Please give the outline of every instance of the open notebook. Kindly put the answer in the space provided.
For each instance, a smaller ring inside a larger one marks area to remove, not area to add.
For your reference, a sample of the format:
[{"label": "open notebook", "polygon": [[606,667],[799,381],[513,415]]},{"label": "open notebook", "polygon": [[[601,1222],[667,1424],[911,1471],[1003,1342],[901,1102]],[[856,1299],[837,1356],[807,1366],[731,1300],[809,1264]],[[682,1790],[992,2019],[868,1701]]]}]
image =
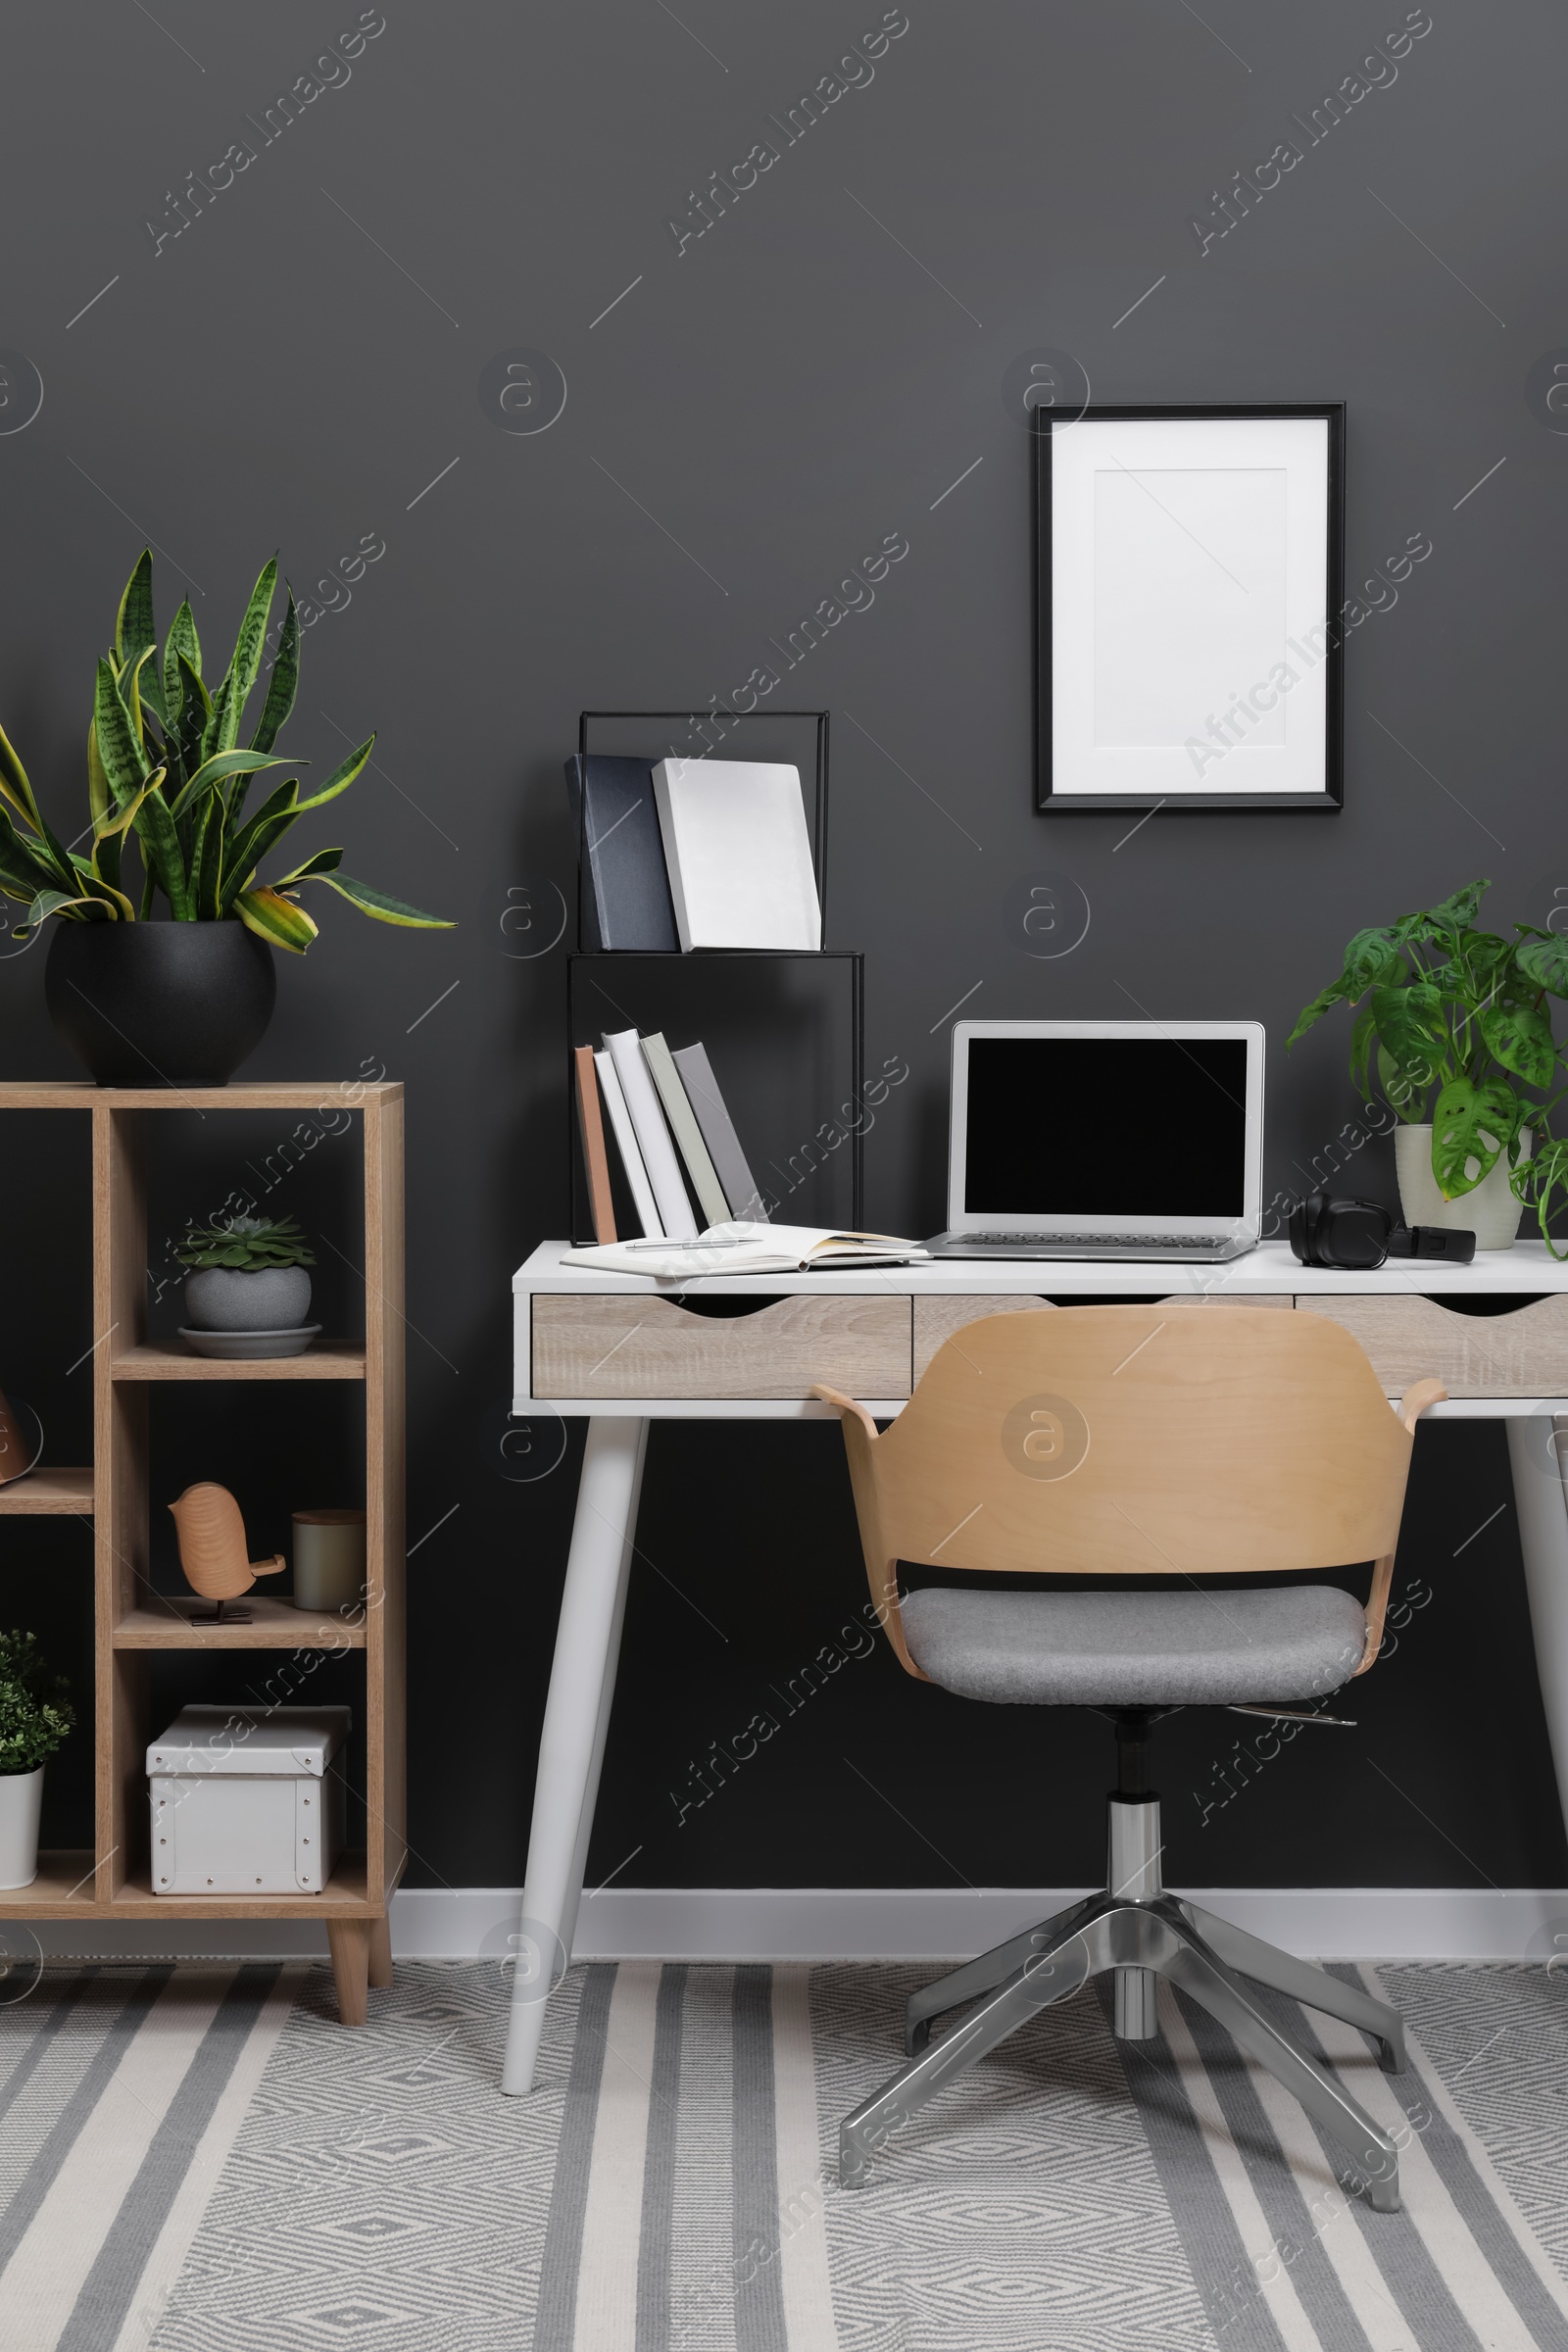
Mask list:
[{"label": "open notebook", "polygon": [[710,1227],[693,1242],[646,1240],[594,1246],[570,1250],[563,1264],[686,1281],[707,1274],[818,1271],[844,1266],[903,1263],[927,1257],[928,1251],[917,1243],[886,1235],[784,1225],[745,1220],[732,1220]]}]

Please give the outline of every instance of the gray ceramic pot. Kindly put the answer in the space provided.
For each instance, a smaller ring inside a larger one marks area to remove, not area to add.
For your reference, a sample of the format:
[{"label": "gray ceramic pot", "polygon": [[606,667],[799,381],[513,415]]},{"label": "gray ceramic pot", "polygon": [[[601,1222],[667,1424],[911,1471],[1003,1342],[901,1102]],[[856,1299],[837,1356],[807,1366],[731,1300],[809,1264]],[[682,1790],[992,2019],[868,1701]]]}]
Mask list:
[{"label": "gray ceramic pot", "polygon": [[202,1268],[188,1274],[184,1288],[184,1320],[191,1329],[234,1332],[298,1330],[306,1322],[311,1297],[311,1277],[306,1269],[298,1266],[248,1271],[222,1267]]}]

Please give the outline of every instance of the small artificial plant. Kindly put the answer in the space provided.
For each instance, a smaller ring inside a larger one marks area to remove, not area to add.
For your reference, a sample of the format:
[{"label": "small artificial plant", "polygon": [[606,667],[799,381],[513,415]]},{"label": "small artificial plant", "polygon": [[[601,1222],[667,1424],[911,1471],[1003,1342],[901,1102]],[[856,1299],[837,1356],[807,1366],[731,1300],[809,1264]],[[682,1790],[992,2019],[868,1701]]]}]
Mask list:
[{"label": "small artificial plant", "polygon": [[178,1258],[189,1267],[203,1269],[219,1267],[247,1272],[313,1265],[317,1262],[294,1219],[274,1220],[238,1215],[226,1224],[189,1227]]},{"label": "small artificial plant", "polygon": [[74,1726],[75,1714],[68,1699],[68,1682],[50,1674],[38,1652],[34,1634],[14,1631],[0,1633],[0,1775],[30,1775],[52,1755]]},{"label": "small artificial plant", "polygon": [[[1550,1118],[1568,1095],[1568,1051],[1554,1041],[1548,997],[1568,998],[1568,942],[1539,927],[1515,922],[1513,939],[1475,927],[1480,903],[1492,883],[1481,878],[1435,906],[1406,914],[1390,927],[1361,930],[1348,942],[1340,977],[1303,1008],[1288,1041],[1289,1048],[1337,1003],[1356,1008],[1350,1043],[1350,1082],[1366,1093],[1375,1050],[1378,1081],[1398,1117],[1411,1124],[1431,1119],[1433,1174],[1446,1200],[1469,1194],[1507,1152],[1511,1189],[1521,1201],[1535,1201],[1544,1239],[1555,1191],[1568,1195],[1568,1143],[1551,1139]],[[1533,1158],[1521,1159],[1527,1131],[1536,1147]]]},{"label": "small artificial plant", "polygon": [[[370,736],[306,800],[295,777],[276,784],[250,818],[244,812],[253,775],[285,763],[273,746],[293,709],[299,673],[300,627],[290,588],[262,710],[246,748],[239,747],[246,704],[259,678],[277,577],[275,559],[265,566],[250,597],[229,662],[211,690],[202,675],[202,652],[190,604],[182,602],[158,657],[150,550],[143,550],[121,600],[112,649],[98,661],[93,711],[87,734],[87,775],[92,840],[90,856],[63,847],[43,816],[23,764],[0,729],[0,890],[27,906],[26,929],[53,914],[72,921],[148,920],[161,894],[176,921],[237,919],[276,946],[303,953],[318,928],[297,901],[301,884],[320,881],[376,919],[406,927],[453,927],[338,871],[342,850],[329,847],[267,884],[258,880],[260,864],[303,813],[337,797],[361,774],[376,739]],[[138,906],[123,884],[122,858],[133,834],[143,869]]]}]

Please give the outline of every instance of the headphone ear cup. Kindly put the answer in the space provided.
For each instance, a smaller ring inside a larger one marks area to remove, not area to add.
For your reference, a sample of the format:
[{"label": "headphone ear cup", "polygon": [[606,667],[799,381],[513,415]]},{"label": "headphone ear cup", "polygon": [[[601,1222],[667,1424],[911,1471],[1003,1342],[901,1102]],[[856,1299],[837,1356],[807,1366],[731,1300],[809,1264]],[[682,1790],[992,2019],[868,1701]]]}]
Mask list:
[{"label": "headphone ear cup", "polygon": [[1396,1221],[1383,1204],[1348,1199],[1326,1201],[1320,1228],[1320,1254],[1317,1262],[1334,1269],[1358,1272],[1375,1270],[1387,1261],[1389,1236]]},{"label": "headphone ear cup", "polygon": [[1324,1217],[1328,1204],[1326,1193],[1320,1188],[1310,1195],[1303,1205],[1303,1244],[1302,1262],[1309,1265],[1320,1265],[1325,1262],[1322,1252]]}]

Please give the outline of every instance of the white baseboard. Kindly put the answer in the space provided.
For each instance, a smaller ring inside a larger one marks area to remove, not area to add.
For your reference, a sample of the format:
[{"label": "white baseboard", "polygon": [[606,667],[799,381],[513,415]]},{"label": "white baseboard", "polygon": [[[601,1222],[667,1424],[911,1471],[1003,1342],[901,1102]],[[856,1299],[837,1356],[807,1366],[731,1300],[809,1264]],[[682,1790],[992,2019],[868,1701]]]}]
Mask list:
[{"label": "white baseboard", "polygon": [[[939,1960],[971,1956],[1072,1902],[1083,1889],[614,1889],[585,1895],[575,1941],[577,1960],[646,1957],[698,1960]],[[1239,1926],[1299,1954],[1322,1958],[1543,1959],[1568,1954],[1568,1890],[1352,1888],[1183,1889]],[[308,1922],[33,1923],[45,1957],[325,1957],[324,1927]],[[506,1958],[516,1933],[521,1891],[503,1887],[401,1890],[392,1900],[393,1954],[410,1959]]]}]

